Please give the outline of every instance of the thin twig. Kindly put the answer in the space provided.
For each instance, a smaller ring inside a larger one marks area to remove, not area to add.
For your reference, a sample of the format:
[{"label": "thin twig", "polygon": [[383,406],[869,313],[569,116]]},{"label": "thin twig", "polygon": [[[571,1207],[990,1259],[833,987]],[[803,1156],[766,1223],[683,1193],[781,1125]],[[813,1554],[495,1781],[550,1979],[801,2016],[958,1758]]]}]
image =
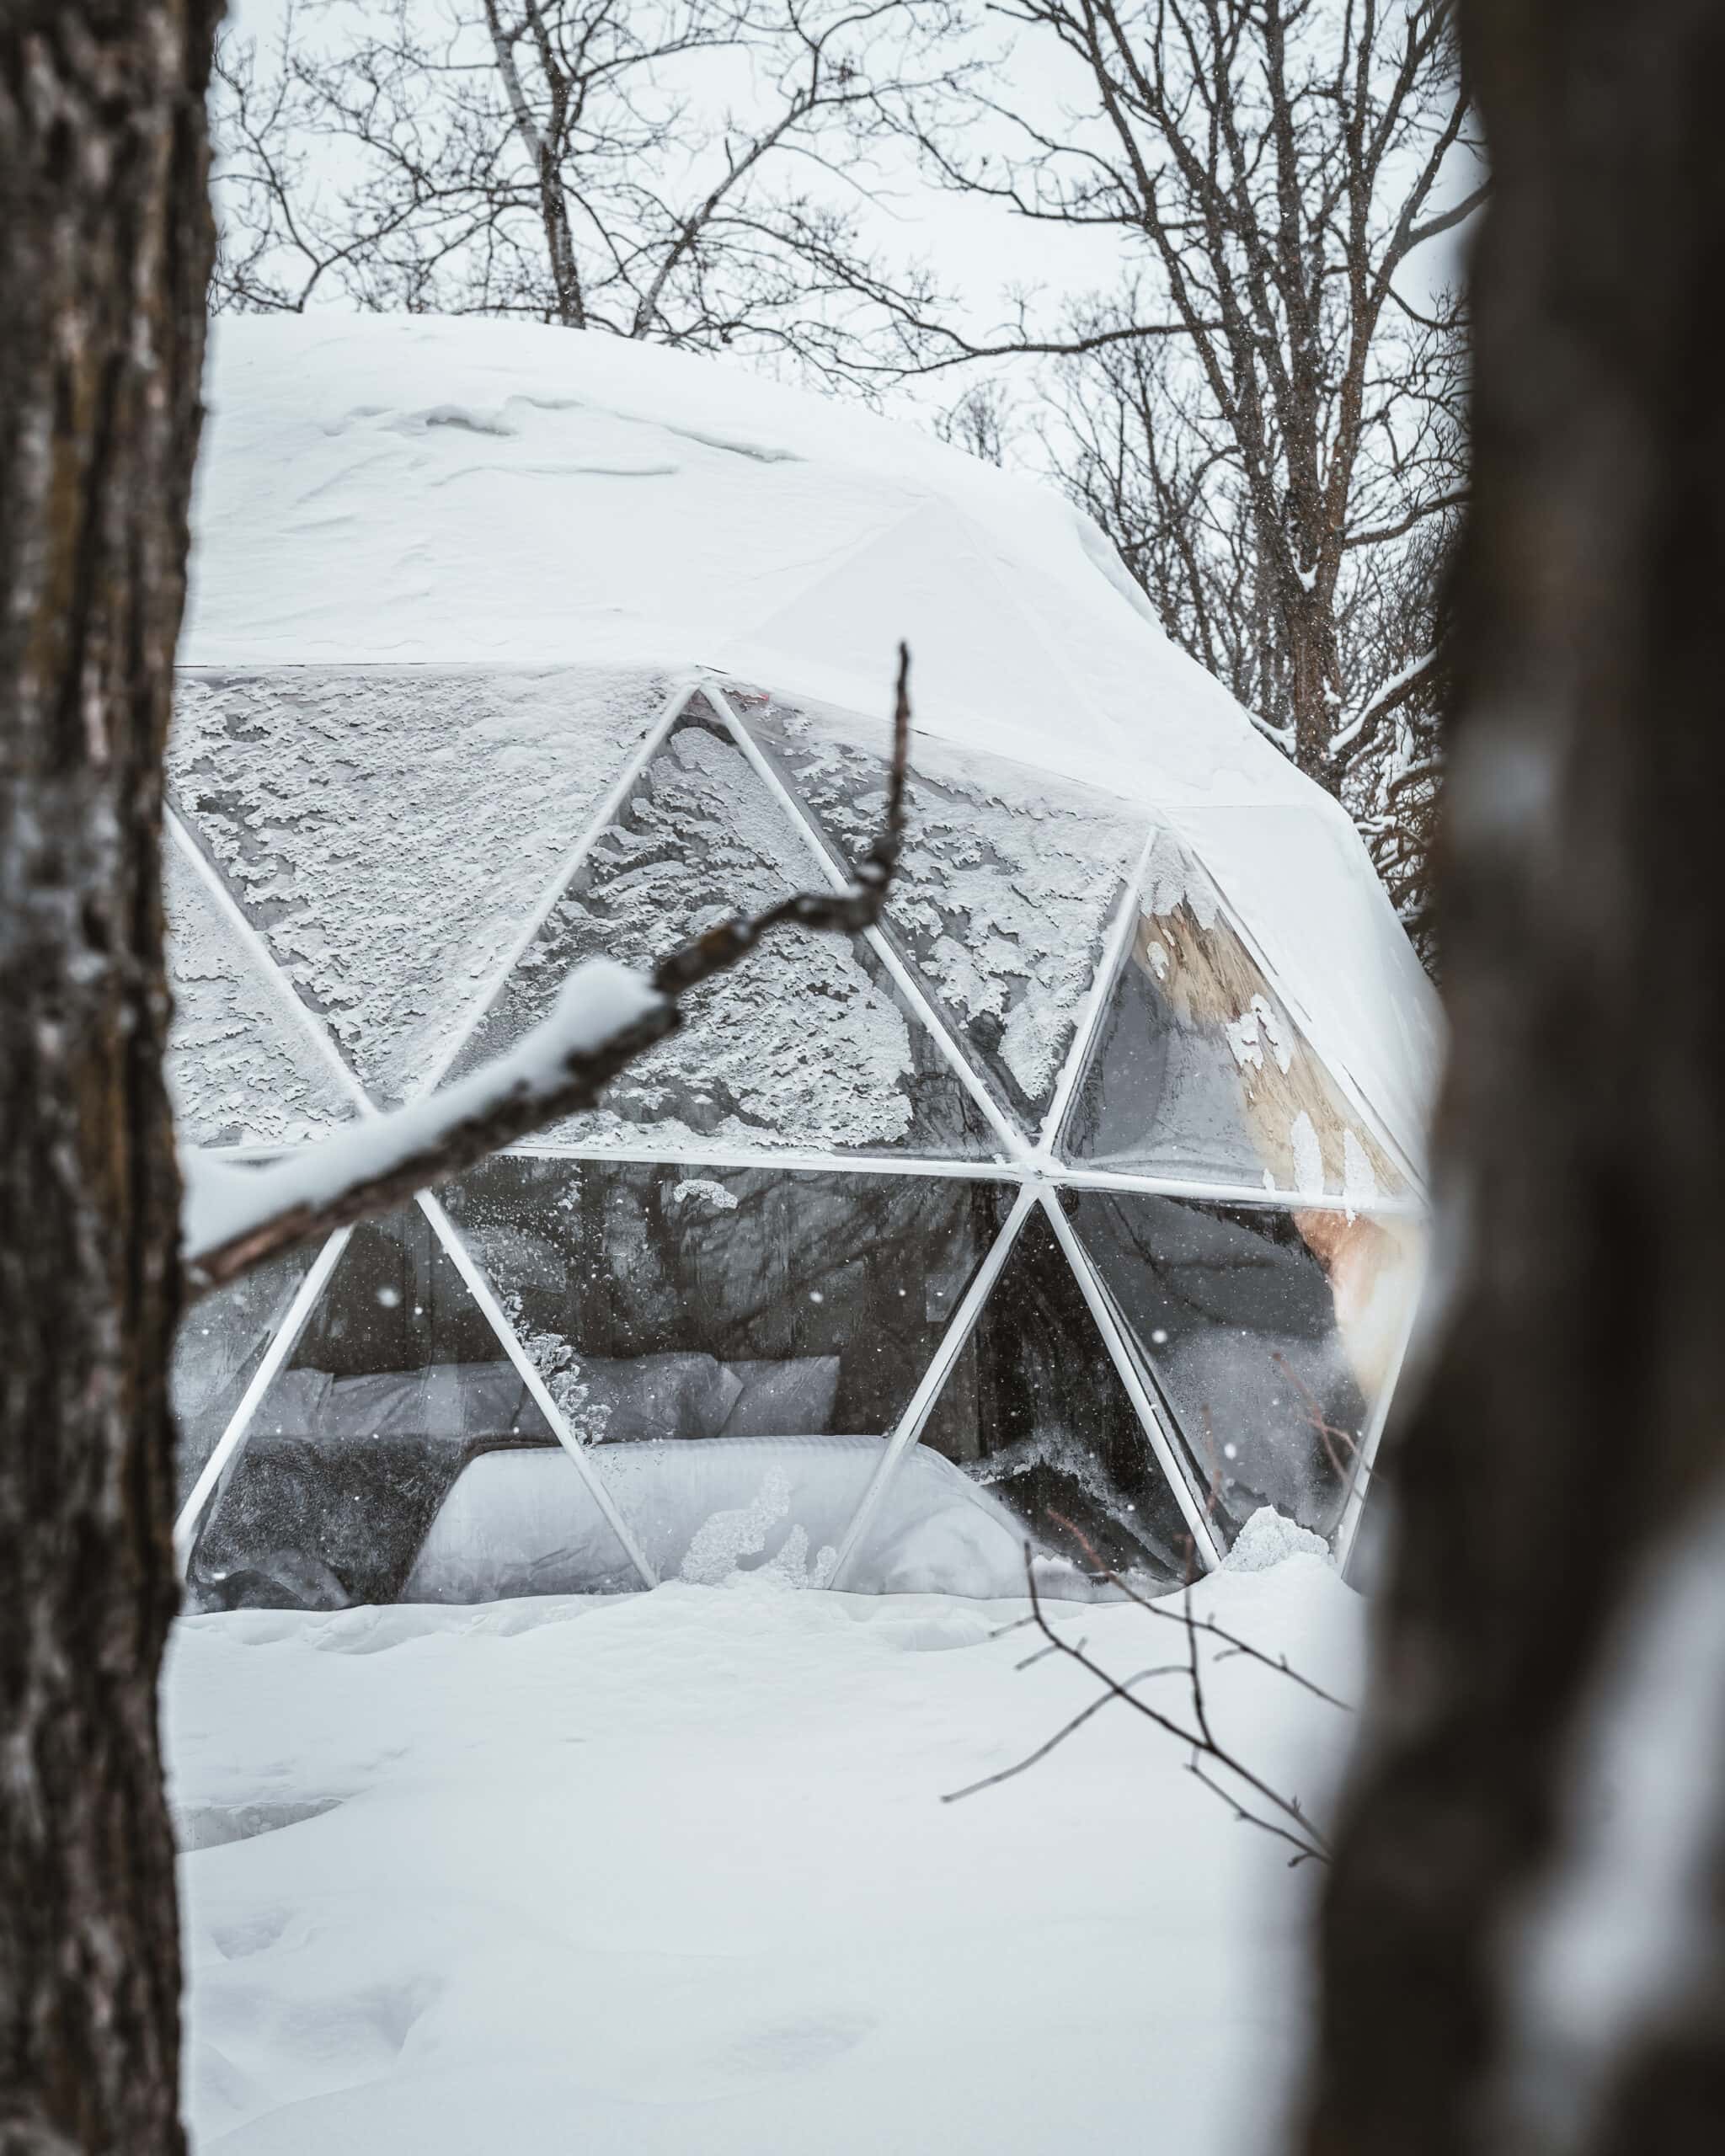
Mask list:
[{"label": "thin twig", "polygon": [[[1189,1620],[1196,1628],[1223,1642],[1230,1653],[1250,1658],[1284,1676],[1326,1703],[1347,1714],[1354,1711],[1350,1703],[1334,1696],[1294,1668],[1284,1656],[1272,1656],[1223,1628],[1211,1617]],[[1102,1560],[1092,1540],[1075,1524],[1060,1513],[1050,1513],[1049,1518],[1071,1534],[1094,1567],[1092,1577],[1116,1588],[1127,1599],[1158,1620],[1187,1625],[1188,1615],[1178,1615],[1139,1592]],[[1021,1624],[1034,1623],[1033,1618],[1019,1620]]]},{"label": "thin twig", "polygon": [[[1060,1638],[1044,1611],[1035,1576],[1033,1546],[1027,1541],[1023,1549],[1032,1620],[1052,1651],[1073,1662],[1103,1688],[1101,1694],[1050,1737],[1013,1765],[942,1798],[952,1802],[1013,1778],[1043,1760],[1111,1700],[1119,1700],[1188,1748],[1194,1760],[1208,1758],[1283,1819],[1264,1818],[1245,1809],[1236,1798],[1222,1791],[1238,1817],[1290,1844],[1296,1851],[1296,1860],[1329,1861],[1328,1844],[1295,1799],[1284,1797],[1219,1742],[1210,1725],[1203,1688],[1197,1635],[1207,1627],[1192,1618],[1188,1588],[1181,1622],[1188,1636],[1187,1663],[1142,1672],[1126,1680],[1117,1679],[1085,1652],[1084,1646]],[[1133,1687],[1153,1675],[1169,1673],[1169,1667],[1186,1671],[1197,1727],[1188,1728],[1138,1695]],[[1134,1593],[1130,1598],[1151,1608]]]},{"label": "thin twig", "polygon": [[[959,1790],[943,1794],[940,1801],[948,1804],[1012,1779],[1040,1762],[1089,1720],[1112,1702],[1112,1695],[1105,1692],[1094,1700],[1034,1751],[1008,1767]],[[1180,1673],[1184,1664],[1167,1664],[1138,1673],[1124,1682],[1130,1687],[1161,1675]]]},{"label": "thin twig", "polygon": [[1300,1841],[1299,1837],[1274,1822],[1265,1819],[1242,1806],[1224,1786],[1206,1774],[1196,1759],[1188,1761],[1185,1770],[1228,1806],[1237,1822],[1247,1824],[1292,1844],[1297,1852],[1288,1862],[1290,1870],[1308,1860],[1327,1861],[1327,1856]]}]

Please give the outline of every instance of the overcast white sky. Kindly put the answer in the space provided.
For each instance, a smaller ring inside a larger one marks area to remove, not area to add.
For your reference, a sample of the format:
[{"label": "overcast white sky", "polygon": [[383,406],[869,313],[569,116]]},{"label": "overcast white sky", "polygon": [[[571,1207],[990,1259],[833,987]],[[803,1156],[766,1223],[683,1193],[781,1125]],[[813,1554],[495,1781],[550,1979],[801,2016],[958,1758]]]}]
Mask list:
[{"label": "overcast white sky", "polygon": [[[932,184],[905,155],[884,178],[869,179],[869,237],[898,261],[927,259],[944,286],[963,298],[968,333],[980,341],[1007,317],[1009,293],[1027,290],[1039,295],[1038,311],[1053,323],[1065,300],[1118,283],[1127,258],[1116,234],[1032,223],[977,198],[959,195]],[[1014,35],[1012,24],[1001,24],[987,35],[988,50],[1004,53],[1008,104],[1057,132],[1063,110],[1082,104],[1083,85],[1075,63],[1070,82],[1055,72],[1062,60],[1045,37]],[[1466,237],[1456,232],[1427,245],[1399,280],[1408,298],[1423,302],[1434,288],[1459,277]],[[266,43],[277,39],[291,0],[228,0],[229,26]],[[984,369],[967,367],[947,371],[891,400],[923,409],[949,404]],[[1471,161],[1458,161],[1439,196],[1453,200],[1474,182]],[[447,20],[449,0],[411,0],[412,12],[424,14],[429,29]],[[742,67],[714,95],[745,105],[749,96],[747,69]],[[320,35],[318,0],[298,0],[302,35]],[[703,88],[724,60],[702,55]],[[350,13],[346,0],[334,0],[330,21]]]}]

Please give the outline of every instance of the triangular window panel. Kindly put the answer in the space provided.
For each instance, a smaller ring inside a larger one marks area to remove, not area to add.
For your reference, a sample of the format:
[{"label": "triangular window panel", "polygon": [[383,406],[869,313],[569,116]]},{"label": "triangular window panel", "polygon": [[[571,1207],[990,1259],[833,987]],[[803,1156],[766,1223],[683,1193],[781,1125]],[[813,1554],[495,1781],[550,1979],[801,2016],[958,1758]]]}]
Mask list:
[{"label": "triangular window panel", "polygon": [[[683,1027],[630,1067],[608,1090],[604,1107],[558,1125],[547,1136],[591,1145],[649,1141],[673,1155],[734,1150],[908,1151],[935,1157],[990,1158],[997,1146],[985,1117],[937,1043],[863,942],[788,926],[774,933],[739,967],[702,985],[685,998]],[[543,1015],[571,966],[600,953],[645,969],[660,955],[734,912],[759,910],[820,878],[807,839],[704,702],[671,732],[613,825],[595,842],[455,1067],[458,1075],[509,1046]]]},{"label": "triangular window panel", "polygon": [[[920,1447],[948,1462],[985,1492],[991,1505],[1040,1548],[1091,1568],[1075,1527],[1108,1567],[1157,1587],[1194,1576],[1199,1569],[1188,1528],[1096,1323],[1047,1220],[1039,1208],[1028,1215],[924,1429]],[[868,1563],[893,1581],[894,1561],[878,1530],[871,1535]],[[1016,1580],[996,1580],[985,1593],[1022,1592],[1022,1559]],[[906,1514],[906,1531],[916,1532],[915,1512],[927,1510],[932,1493],[924,1493]],[[889,1492],[889,1501],[905,1503],[916,1494],[910,1486]],[[1010,1194],[1002,1192],[995,1203],[1003,1214]]]},{"label": "triangular window panel", "polygon": [[177,1330],[170,1366],[170,1400],[176,1426],[176,1509],[186,1502],[201,1470],[232,1418],[313,1261],[316,1246],[307,1246],[264,1262],[225,1287],[203,1295],[184,1312]]},{"label": "triangular window panel", "polygon": [[1266,1191],[1344,1196],[1361,1209],[1405,1189],[1405,1179],[1316,1055],[1230,921],[1212,881],[1178,841],[1161,833],[1152,851],[1135,921],[1060,1145],[1065,1158],[1081,1165]]},{"label": "triangular window panel", "polygon": [[195,1145],[291,1144],[310,1138],[355,1114],[353,1097],[336,1063],[321,1051],[290,992],[171,839],[163,852],[168,973],[174,1004],[166,1065],[181,1139]]},{"label": "triangular window panel", "polygon": [[325,1609],[403,1600],[464,1602],[485,1598],[494,1543],[509,1524],[468,1518],[457,1537],[439,1530],[451,1509],[472,1513],[459,1494],[470,1469],[489,1451],[542,1454],[570,1486],[557,1566],[542,1565],[537,1578],[518,1566],[504,1593],[613,1590],[638,1586],[639,1577],[448,1252],[416,1206],[355,1230],[286,1361],[258,1406],[244,1443],[208,1507],[190,1561],[189,1587],[199,1606]]},{"label": "triangular window panel", "polygon": [[[770,1568],[803,1584],[825,1584],[840,1540],[993,1238],[992,1193],[956,1178],[561,1160],[506,1154],[485,1163],[445,1194],[456,1226],[657,1573],[712,1583],[732,1572]],[[482,1463],[475,1481],[518,1471]]]},{"label": "triangular window panel", "polygon": [[[1002,1107],[1028,1138],[1035,1138],[1048,1110],[1103,946],[1108,923],[1144,840],[1143,825],[1097,793],[999,758],[963,754],[924,736],[916,739],[908,792],[907,839],[886,913],[886,931]],[[886,773],[884,760],[827,717],[745,691],[731,697],[791,793],[803,803],[836,858],[854,866],[879,826]]]},{"label": "triangular window panel", "polygon": [[1170,1409],[1220,1538],[1228,1543],[1258,1509],[1267,1506],[1327,1539],[1338,1525],[1375,1406],[1397,1362],[1418,1272],[1419,1228],[1412,1219],[1330,1209],[1212,1205],[1180,1198],[1085,1192],[1077,1195],[1073,1222],[1152,1390]]},{"label": "triangular window panel", "polygon": [[431,1075],[511,948],[534,903],[662,705],[665,683],[651,676],[568,670],[515,674],[306,668],[270,673],[187,675],[179,680],[168,763],[175,793],[296,992],[323,1018],[353,1067],[380,1102],[398,1102]]}]

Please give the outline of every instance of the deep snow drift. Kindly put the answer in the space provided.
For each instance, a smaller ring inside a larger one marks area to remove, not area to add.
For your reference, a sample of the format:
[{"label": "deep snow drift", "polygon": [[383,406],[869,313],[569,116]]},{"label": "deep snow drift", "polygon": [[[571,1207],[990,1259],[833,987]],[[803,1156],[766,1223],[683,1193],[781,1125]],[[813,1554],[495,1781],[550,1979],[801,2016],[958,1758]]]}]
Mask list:
[{"label": "deep snow drift", "polygon": [[[801,1593],[759,1579],[607,1600],[522,1600],[477,1609],[235,1614],[183,1621],[171,1657],[164,1710],[184,1857],[190,2119],[201,2156],[740,2156],[820,2148],[825,2156],[1040,2156],[1071,2148],[1245,2156],[1268,2145],[1306,2009],[1303,1927],[1316,1878],[1202,1789],[1171,1740],[1116,1705],[1023,1777],[948,1805],[939,1798],[1018,1759],[1094,1696],[1091,1679],[1060,1658],[1022,1669],[1036,1636],[998,1629],[1023,1606]],[[1361,1605],[1321,1558],[1297,1555],[1265,1572],[1217,1574],[1194,1590],[1194,1605],[1348,1698],[1360,1691]],[[1350,1718],[1210,1643],[1205,1655],[1214,1723],[1256,1769],[1326,1816]],[[1128,1606],[1089,1607],[1058,1620],[1119,1676],[1181,1657],[1183,1634]],[[1147,1695],[1183,1715],[1188,1688],[1180,1674],[1151,1678]]]}]

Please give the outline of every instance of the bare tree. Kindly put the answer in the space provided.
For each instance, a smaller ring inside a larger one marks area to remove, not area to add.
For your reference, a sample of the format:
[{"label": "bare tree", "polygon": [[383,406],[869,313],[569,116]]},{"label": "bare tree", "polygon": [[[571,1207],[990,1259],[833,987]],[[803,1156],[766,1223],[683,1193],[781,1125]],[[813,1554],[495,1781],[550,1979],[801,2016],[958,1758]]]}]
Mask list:
[{"label": "bare tree", "polygon": [[1245,490],[1205,415],[1194,408],[1192,375],[1167,342],[1111,348],[1062,366],[1054,397],[1068,452],[1063,477],[1069,490],[1112,537],[1148,592],[1172,637],[1227,685],[1265,734],[1349,809],[1406,929],[1429,964],[1436,963],[1432,883],[1432,831],[1442,768],[1447,574],[1466,491],[1462,334],[1458,321],[1441,346],[1384,392],[1423,438],[1397,475],[1375,474],[1377,488],[1410,484],[1416,498],[1398,524],[1357,530],[1343,539],[1331,610],[1344,696],[1326,690],[1322,708],[1330,729],[1326,753],[1316,760],[1293,716],[1291,645],[1278,574],[1268,573]]},{"label": "bare tree", "polygon": [[1725,12],[1706,0],[1462,0],[1459,13],[1490,147],[1494,190],[1476,259],[1475,492],[1457,585],[1457,705],[1442,905],[1453,1050],[1438,1129],[1444,1282],[1416,1400],[1389,1433],[1399,1522],[1357,1780],[1338,1834],[1324,1917],[1322,2031],[1305,2148],[1311,2156],[1686,2156],[1717,2147],[1725,2116],[1725,1421],[1719,1373],[1725,1150],[1725,915],[1716,854],[1725,757],[1718,704],[1725,667],[1725,445],[1717,384],[1725,250]]},{"label": "bare tree", "polygon": [[335,296],[368,308],[512,316],[705,350],[735,345],[832,371],[861,335],[873,273],[857,224],[871,144],[885,133],[881,99],[922,96],[964,79],[947,41],[954,19],[948,0],[456,0],[435,13],[408,0],[360,0],[333,19],[326,8],[291,11],[273,53],[235,38],[218,55],[215,128],[222,244],[215,283],[217,307],[281,312]]},{"label": "bare tree", "polygon": [[179,1298],[173,1133],[161,1069],[168,1007],[161,953],[158,836],[173,652],[180,617],[210,243],[203,100],[217,8],[214,0],[18,0],[0,19],[0,2147],[10,2151],[177,2152],[178,1955],[173,1844],[161,1786],[154,1683],[176,1594],[168,1541],[174,1485],[165,1374]]},{"label": "bare tree", "polygon": [[[1484,189],[1449,195],[1455,169],[1479,170],[1447,13],[1436,0],[1005,0],[983,12],[1017,27],[1010,98],[998,77],[899,101],[900,117],[937,179],[1038,224],[1119,236],[1122,284],[1047,323],[1025,295],[998,335],[970,335],[911,293],[878,292],[901,334],[900,364],[916,371],[1027,355],[1048,363],[1049,462],[1114,541],[1176,641],[1228,684],[1268,736],[1354,811],[1415,926],[1424,915],[1417,771],[1435,770],[1435,569],[1465,492],[1461,307],[1423,291],[1415,257],[1472,212]],[[1023,88],[1041,76],[1077,84],[1058,117],[1027,114]]]},{"label": "bare tree", "polygon": [[934,418],[934,430],[939,439],[982,461],[999,467],[1006,465],[1016,424],[1012,398],[998,378],[976,382]]},{"label": "bare tree", "polygon": [[[1192,1602],[1194,1554],[1178,1610],[1145,1596],[1105,1562],[1093,1543],[1073,1522],[1050,1515],[1082,1550],[1092,1577],[1159,1624],[1176,1624],[1183,1634],[1183,1657],[1116,1678],[1088,1652],[1085,1637],[1074,1641],[1056,1626],[1076,1621],[1069,1614],[1052,1620],[1041,1599],[1033,1545],[1024,1548],[1026,1588],[1031,1614],[1003,1626],[999,1635],[1033,1627],[1044,1643],[1017,1666],[1021,1672],[1057,1655],[1084,1672],[1099,1688],[1093,1698],[1033,1750],[1008,1766],[943,1796],[942,1802],[956,1802],[1012,1780],[1039,1765],[1110,1705],[1124,1704],[1187,1751],[1187,1771],[1230,1809],[1236,1822],[1254,1828],[1295,1850],[1289,1868],[1311,1860],[1326,1865],[1331,1861],[1328,1838],[1297,1796],[1278,1789],[1216,1732],[1210,1719],[1203,1666],[1204,1645],[1216,1642],[1212,1662],[1236,1657],[1254,1662],[1339,1712],[1352,1713],[1352,1706],[1294,1668],[1284,1654],[1271,1655],[1220,1625],[1213,1616],[1197,1617]],[[1175,1711],[1142,1697],[1140,1688],[1169,1675],[1185,1679],[1187,1722],[1175,1720]]]}]

